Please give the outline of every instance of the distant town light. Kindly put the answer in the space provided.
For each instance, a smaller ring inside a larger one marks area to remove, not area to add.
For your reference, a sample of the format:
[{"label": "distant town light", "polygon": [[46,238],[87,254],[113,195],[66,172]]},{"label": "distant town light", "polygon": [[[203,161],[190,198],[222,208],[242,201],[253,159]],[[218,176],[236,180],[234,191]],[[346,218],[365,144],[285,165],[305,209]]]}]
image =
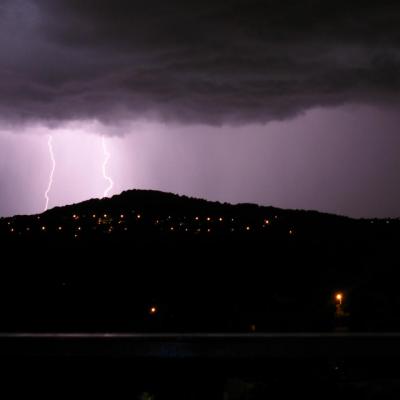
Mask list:
[{"label": "distant town light", "polygon": [[61,231],[62,229],[61,225],[60,227],[59,225],[58,230]]},{"label": "distant town light", "polygon": [[92,218],[96,218],[96,215],[94,214],[93,213]]},{"label": "distant town light", "polygon": [[250,231],[251,227],[250,229],[250,226],[246,226],[246,230],[249,231]]},{"label": "distant town light", "polygon": [[120,217],[122,220],[124,218],[124,214],[121,214]]},{"label": "distant town light", "polygon": [[221,218],[220,216],[219,221],[222,222],[223,220],[222,216]]},{"label": "distant town light", "polygon": [[209,217],[207,217],[207,221],[211,221],[211,218]]},{"label": "distant town light", "polygon": [[335,297],[336,297],[336,300],[340,303],[338,304],[342,304],[343,296],[343,294],[341,293],[337,293]]},{"label": "distant town light", "polygon": [[141,217],[140,213],[139,215],[138,213],[137,218],[140,219]]},{"label": "distant town light", "polygon": [[196,215],[195,220],[198,221],[199,219],[198,215],[197,217]]},{"label": "distant town light", "polygon": [[271,224],[269,223],[271,222],[267,219],[263,222],[267,225]]},{"label": "distant town light", "polygon": [[107,218],[107,214],[104,214],[103,217],[106,218]]},{"label": "distant town light", "polygon": [[45,231],[46,229],[45,225],[44,227],[43,225],[41,228],[42,231]]},{"label": "distant town light", "polygon": [[157,313],[157,307],[153,306],[152,306],[149,311],[151,315],[153,315]]}]

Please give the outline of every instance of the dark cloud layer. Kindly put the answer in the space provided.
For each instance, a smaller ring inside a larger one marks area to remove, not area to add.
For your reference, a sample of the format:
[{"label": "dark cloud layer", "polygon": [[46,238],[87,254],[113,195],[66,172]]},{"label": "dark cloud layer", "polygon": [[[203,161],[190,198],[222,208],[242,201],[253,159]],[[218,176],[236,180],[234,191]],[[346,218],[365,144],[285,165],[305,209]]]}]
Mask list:
[{"label": "dark cloud layer", "polygon": [[2,3],[0,10],[1,26],[0,91],[0,113],[2,119],[13,121],[40,119],[56,121],[85,118],[98,118],[107,122],[127,118],[144,117],[188,123],[197,122],[212,124],[259,122],[290,118],[312,107],[359,103],[397,106],[400,96],[400,4],[396,1],[328,1],[208,0],[199,2],[154,0],[143,1],[121,0],[16,0]]}]

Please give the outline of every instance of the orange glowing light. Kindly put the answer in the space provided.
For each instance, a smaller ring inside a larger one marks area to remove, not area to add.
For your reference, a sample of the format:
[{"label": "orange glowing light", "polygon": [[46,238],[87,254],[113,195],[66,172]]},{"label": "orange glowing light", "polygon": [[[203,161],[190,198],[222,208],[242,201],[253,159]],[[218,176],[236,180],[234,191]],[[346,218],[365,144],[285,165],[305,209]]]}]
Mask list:
[{"label": "orange glowing light", "polygon": [[336,300],[340,303],[338,304],[342,304],[343,298],[343,294],[341,293],[339,293],[335,295]]},{"label": "orange glowing light", "polygon": [[153,306],[153,307],[150,308],[150,314],[154,315],[155,314],[157,313],[157,308]]}]

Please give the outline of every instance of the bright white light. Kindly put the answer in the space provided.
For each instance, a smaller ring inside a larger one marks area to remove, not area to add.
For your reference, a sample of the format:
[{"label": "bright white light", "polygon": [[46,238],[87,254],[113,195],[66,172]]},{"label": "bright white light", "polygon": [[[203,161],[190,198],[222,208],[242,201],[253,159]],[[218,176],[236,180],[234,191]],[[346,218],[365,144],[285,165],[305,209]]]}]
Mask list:
[{"label": "bright white light", "polygon": [[50,156],[52,162],[52,166],[50,174],[49,179],[48,185],[44,196],[46,201],[44,211],[48,211],[49,201],[49,194],[51,190],[53,183],[53,178],[56,166],[56,163],[54,155],[52,143],[53,137],[49,134],[48,141],[48,148]]},{"label": "bright white light", "polygon": [[111,177],[107,175],[106,168],[111,156],[110,152],[108,151],[106,141],[104,136],[102,136],[102,144],[104,156],[104,161],[102,167],[102,171],[103,177],[109,184],[105,191],[104,192],[103,197],[108,197],[109,192],[111,191],[114,185],[114,183]]}]

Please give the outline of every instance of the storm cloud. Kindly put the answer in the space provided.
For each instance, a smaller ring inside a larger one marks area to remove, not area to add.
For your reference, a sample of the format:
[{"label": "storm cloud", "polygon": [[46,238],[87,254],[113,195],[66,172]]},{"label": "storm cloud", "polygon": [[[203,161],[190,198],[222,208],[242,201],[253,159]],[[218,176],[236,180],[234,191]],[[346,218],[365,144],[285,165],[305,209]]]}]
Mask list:
[{"label": "storm cloud", "polygon": [[296,1],[220,0],[196,2],[153,0],[143,1],[113,0],[16,0],[2,2],[0,9],[0,120],[11,123],[33,121],[62,122],[80,119],[96,119],[106,123],[141,118],[184,123],[198,123],[210,125],[260,123],[291,118],[312,108],[358,103],[398,107],[400,97],[400,3],[392,1]]}]

